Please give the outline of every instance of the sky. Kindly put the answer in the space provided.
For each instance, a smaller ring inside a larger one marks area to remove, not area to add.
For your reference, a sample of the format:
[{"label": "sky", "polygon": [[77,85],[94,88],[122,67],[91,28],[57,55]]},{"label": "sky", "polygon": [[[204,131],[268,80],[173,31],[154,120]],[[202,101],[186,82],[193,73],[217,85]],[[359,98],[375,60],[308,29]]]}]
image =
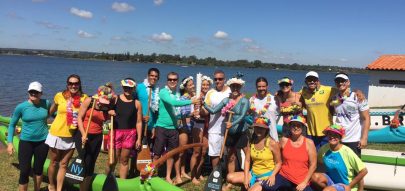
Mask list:
[{"label": "sky", "polygon": [[11,48],[48,49],[115,53],[176,54],[184,56],[195,55],[199,58],[212,57],[223,60],[231,60],[246,59],[250,61],[259,60],[272,63],[349,66],[363,68],[383,54],[405,54],[405,0],[307,0],[148,0],[125,0],[121,1],[99,0],[0,0],[0,48]]}]

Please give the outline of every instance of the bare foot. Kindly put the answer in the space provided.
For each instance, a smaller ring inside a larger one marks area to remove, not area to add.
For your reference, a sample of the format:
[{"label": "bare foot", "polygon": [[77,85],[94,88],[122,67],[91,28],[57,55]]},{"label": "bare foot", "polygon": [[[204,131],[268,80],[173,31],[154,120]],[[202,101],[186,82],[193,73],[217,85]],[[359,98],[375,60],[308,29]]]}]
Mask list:
[{"label": "bare foot", "polygon": [[169,184],[173,184],[173,180],[172,182],[171,178],[167,178],[166,176],[166,180]]},{"label": "bare foot", "polygon": [[177,185],[183,183],[182,179],[180,177],[176,177],[173,183],[173,184]]},{"label": "bare foot", "polygon": [[191,179],[191,178],[187,173],[183,172],[182,174],[181,172],[181,176],[182,178]]},{"label": "bare foot", "polygon": [[198,178],[199,180],[200,181],[204,181],[205,179],[202,175]]},{"label": "bare foot", "polygon": [[55,191],[56,189],[54,188],[56,187],[49,184],[48,185],[48,190],[51,191]]},{"label": "bare foot", "polygon": [[200,185],[201,183],[198,179],[194,178],[193,177],[192,182],[194,185]]}]

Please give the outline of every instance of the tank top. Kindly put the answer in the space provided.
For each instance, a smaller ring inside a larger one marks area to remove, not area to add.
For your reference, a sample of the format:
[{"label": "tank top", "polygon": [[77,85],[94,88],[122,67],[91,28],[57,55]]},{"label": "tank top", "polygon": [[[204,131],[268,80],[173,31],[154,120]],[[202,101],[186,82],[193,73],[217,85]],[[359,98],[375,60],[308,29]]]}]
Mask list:
[{"label": "tank top", "polygon": [[305,177],[306,177],[309,170],[309,156],[306,147],[306,138],[304,138],[303,142],[300,147],[297,148],[292,146],[291,140],[289,138],[288,140],[282,151],[283,162],[281,167],[280,174],[281,175],[287,179],[295,184],[298,184],[304,181]]},{"label": "tank top", "polygon": [[270,142],[269,138],[266,138],[264,148],[263,148],[259,150],[255,148],[254,144],[251,144],[250,149],[252,162],[253,160],[252,170],[254,174],[259,175],[266,173],[273,170],[275,166],[274,160],[273,158],[273,154],[269,148]]},{"label": "tank top", "polygon": [[[103,128],[103,123],[107,118],[108,120],[108,115],[106,112],[99,110],[94,109],[88,132],[90,134],[98,134],[102,133]],[[87,126],[91,111],[91,109],[86,110],[86,114],[83,123],[83,127],[86,128]]]},{"label": "tank top", "polygon": [[125,102],[121,100],[120,96],[118,96],[118,98],[115,109],[116,115],[114,119],[114,128],[117,129],[131,129],[136,128],[137,118],[137,109],[135,106],[135,99],[130,102]]}]

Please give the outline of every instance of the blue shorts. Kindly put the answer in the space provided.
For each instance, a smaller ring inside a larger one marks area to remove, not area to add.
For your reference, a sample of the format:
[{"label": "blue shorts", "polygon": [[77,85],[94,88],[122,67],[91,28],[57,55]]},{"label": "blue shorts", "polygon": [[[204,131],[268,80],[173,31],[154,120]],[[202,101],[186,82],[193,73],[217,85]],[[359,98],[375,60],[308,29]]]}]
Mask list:
[{"label": "blue shorts", "polygon": [[325,173],[322,174],[327,178],[327,186],[331,186],[335,188],[338,191],[345,191],[345,188],[343,183],[337,183],[335,184],[331,178]]}]

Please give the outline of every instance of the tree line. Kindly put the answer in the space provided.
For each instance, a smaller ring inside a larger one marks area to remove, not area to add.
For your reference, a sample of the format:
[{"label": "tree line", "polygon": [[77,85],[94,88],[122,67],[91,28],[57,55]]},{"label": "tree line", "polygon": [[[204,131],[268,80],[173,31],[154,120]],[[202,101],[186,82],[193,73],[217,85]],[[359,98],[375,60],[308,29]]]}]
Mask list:
[{"label": "tree line", "polygon": [[99,53],[95,52],[75,51],[55,50],[22,49],[8,48],[0,48],[0,54],[10,54],[29,55],[50,56],[67,58],[86,59],[90,59],[114,61],[141,62],[139,63],[160,63],[175,64],[191,66],[195,65],[212,66],[244,67],[247,68],[265,68],[279,70],[306,70],[304,71],[312,70],[328,72],[333,72],[342,71],[350,73],[363,73],[368,72],[364,69],[360,68],[347,67],[318,65],[306,65],[295,63],[291,64],[275,63],[269,63],[258,60],[251,61],[243,59],[240,60],[228,61],[219,60],[213,57],[199,58],[195,55],[187,56],[182,56],[178,54],[173,55],[169,54],[161,54],[153,53],[149,55],[136,52],[132,54],[129,52],[116,54],[103,52]]}]

